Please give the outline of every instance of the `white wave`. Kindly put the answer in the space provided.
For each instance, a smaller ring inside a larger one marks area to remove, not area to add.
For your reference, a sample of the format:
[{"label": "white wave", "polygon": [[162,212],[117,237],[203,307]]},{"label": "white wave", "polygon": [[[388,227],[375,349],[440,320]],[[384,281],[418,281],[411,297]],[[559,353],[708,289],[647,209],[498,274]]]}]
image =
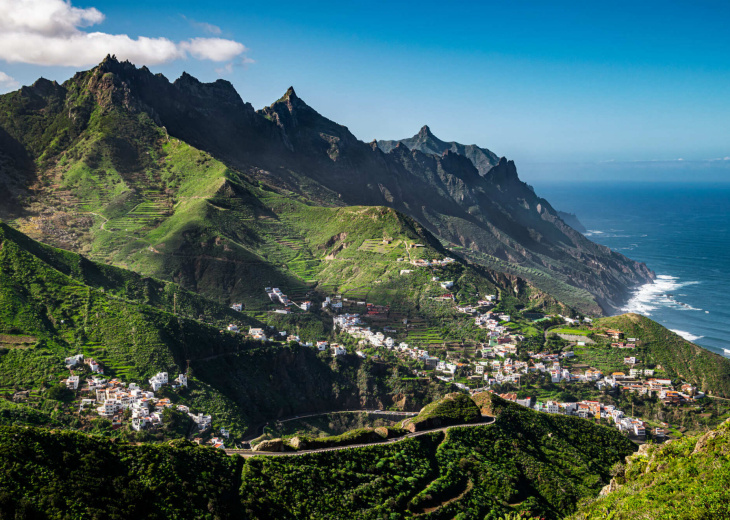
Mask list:
[{"label": "white wave", "polygon": [[674,299],[670,294],[681,288],[690,285],[696,284],[701,282],[694,281],[680,282],[678,277],[667,275],[658,275],[655,281],[641,286],[633,293],[631,297],[622,310],[625,312],[631,312],[651,316],[651,312],[661,307],[667,307],[686,310],[701,310],[682,303]]},{"label": "white wave", "polygon": [[700,336],[694,335],[689,332],[675,329],[669,329],[673,332],[680,336],[686,340],[691,342],[695,341],[704,337],[705,336]]}]

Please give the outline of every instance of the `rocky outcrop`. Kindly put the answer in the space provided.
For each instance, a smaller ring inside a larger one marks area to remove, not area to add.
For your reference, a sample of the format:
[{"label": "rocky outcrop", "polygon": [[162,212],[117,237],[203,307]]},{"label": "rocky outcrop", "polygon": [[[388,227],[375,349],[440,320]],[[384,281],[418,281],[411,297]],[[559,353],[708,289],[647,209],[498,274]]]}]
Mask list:
[{"label": "rocky outcrop", "polygon": [[279,438],[276,439],[264,440],[252,448],[252,451],[261,452],[280,452],[284,451],[284,447],[285,445],[283,440]]}]

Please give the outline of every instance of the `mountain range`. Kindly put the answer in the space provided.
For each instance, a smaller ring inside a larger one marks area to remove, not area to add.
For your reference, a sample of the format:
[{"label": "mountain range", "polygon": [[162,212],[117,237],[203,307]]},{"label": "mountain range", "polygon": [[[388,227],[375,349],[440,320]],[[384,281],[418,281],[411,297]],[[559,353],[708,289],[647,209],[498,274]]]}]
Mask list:
[{"label": "mountain range", "polygon": [[271,106],[258,111],[241,99],[229,82],[202,83],[185,73],[173,83],[161,75],[109,57],[98,66],[59,84],[44,79],[0,98],[0,184],[3,200],[1,216],[34,238],[153,275],[175,280],[187,287],[220,300],[257,299],[246,280],[262,279],[298,290],[328,283],[336,289],[341,279],[328,268],[354,237],[332,220],[331,235],[313,245],[311,218],[357,213],[347,207],[392,208],[396,213],[384,213],[414,229],[438,253],[462,258],[494,279],[506,276],[551,295],[570,307],[591,314],[614,313],[635,286],[652,281],[653,274],[646,266],[592,242],[563,221],[558,211],[519,178],[514,163],[483,148],[440,141],[425,127],[412,139],[363,143],[346,128],[321,115],[299,98],[292,87]]}]

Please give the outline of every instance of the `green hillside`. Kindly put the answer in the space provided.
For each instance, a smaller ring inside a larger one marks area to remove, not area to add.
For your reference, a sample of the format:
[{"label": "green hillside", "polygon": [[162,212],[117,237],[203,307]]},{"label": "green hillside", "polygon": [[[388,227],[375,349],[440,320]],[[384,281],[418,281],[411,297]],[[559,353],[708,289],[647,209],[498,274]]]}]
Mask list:
[{"label": "green hillside", "polygon": [[225,456],[222,452],[177,441],[171,445],[137,446],[72,433],[52,432],[34,429],[0,427],[0,514],[8,518],[93,518],[101,513],[108,518],[127,518],[144,510],[144,518],[212,518],[229,519],[282,518],[429,518],[500,519],[509,512],[526,511],[552,520],[573,512],[578,501],[595,495],[609,479],[609,468],[636,448],[617,432],[582,420],[536,413],[496,398],[492,408],[500,412],[494,425],[459,428],[382,445],[287,457],[260,456],[246,459]]},{"label": "green hillside", "polygon": [[250,341],[235,333],[222,332],[218,326],[182,316],[182,312],[193,314],[200,311],[225,320],[232,311],[188,293],[171,284],[145,279],[123,270],[97,265],[79,256],[37,244],[3,225],[0,229],[0,353],[0,393],[9,398],[18,392],[31,392],[23,403],[4,406],[1,415],[8,422],[56,425],[69,422],[58,418],[73,410],[70,404],[59,406],[49,393],[68,373],[63,358],[81,353],[103,363],[107,375],[146,385],[147,378],[161,370],[173,375],[191,369],[191,388],[172,396],[175,400],[214,415],[214,425],[229,426],[239,435],[259,421],[306,411],[322,411],[350,407],[390,407],[397,401],[416,409],[446,393],[442,384],[411,378],[404,368],[348,356],[333,359],[328,352],[319,353],[313,348]]},{"label": "green hillside", "polygon": [[645,446],[636,454],[627,458],[626,464],[617,464],[612,470],[613,478],[603,497],[587,501],[571,519],[576,520],[588,520],[609,518],[617,520],[641,518],[649,520],[657,519],[668,520],[730,519],[730,423],[726,422],[718,428],[700,436],[679,439],[662,446]]},{"label": "green hillside", "polygon": [[[321,116],[290,91],[273,105],[257,113],[223,80],[206,85],[185,74],[175,82],[110,57],[93,69],[78,73],[62,85],[45,80],[0,97],[0,185],[5,187],[0,215],[33,238],[147,275],[164,278],[223,303],[242,302],[256,310],[268,302],[253,280],[280,287],[290,294],[305,294],[311,288],[347,290],[372,285],[413,242],[423,243],[427,257],[464,256],[483,267],[482,274],[493,279],[508,271],[512,286],[540,288],[530,292],[552,292],[568,305],[596,315],[615,306],[633,286],[652,278],[647,268],[590,241],[562,222],[549,204],[518,179],[513,163],[476,149],[493,168],[482,178],[470,160],[471,152],[460,146],[442,156],[397,148],[388,153],[357,140],[347,129]],[[350,273],[341,260],[356,261],[369,272]],[[600,266],[600,277],[588,265]]]},{"label": "green hillside", "polygon": [[626,314],[619,316],[601,319],[596,322],[596,326],[618,329],[624,332],[627,337],[635,337],[641,340],[641,352],[647,358],[640,361],[645,364],[661,366],[664,372],[673,380],[679,379],[695,384],[702,391],[722,397],[730,397],[730,360],[692,343],[648,318],[635,314]]}]

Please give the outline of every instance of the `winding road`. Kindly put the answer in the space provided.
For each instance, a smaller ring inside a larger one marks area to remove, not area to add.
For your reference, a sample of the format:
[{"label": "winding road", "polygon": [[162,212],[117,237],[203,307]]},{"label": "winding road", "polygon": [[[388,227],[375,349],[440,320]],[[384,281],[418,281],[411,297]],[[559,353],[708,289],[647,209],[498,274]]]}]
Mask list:
[{"label": "winding road", "polygon": [[243,439],[244,442],[249,442],[254,439],[263,434],[263,430],[265,426],[271,423],[283,423],[308,418],[334,414],[353,413],[365,413],[383,415],[416,416],[420,412],[410,412],[394,411],[375,409],[356,409],[354,410],[339,410],[324,412],[320,412],[302,415],[293,416],[283,419],[278,419],[257,425],[254,429],[254,434],[250,435]]},{"label": "winding road", "polygon": [[415,432],[410,433],[400,437],[381,442],[358,444],[322,448],[311,450],[305,450],[285,452],[269,452],[248,450],[232,449],[225,449],[227,455],[240,455],[246,458],[257,456],[294,456],[331,451],[338,451],[347,449],[360,448],[371,446],[389,444],[403,441],[403,440],[435,432],[445,432],[452,428],[464,428],[488,425],[494,423],[495,418],[491,416],[482,416],[482,421],[475,423],[448,426]]}]

